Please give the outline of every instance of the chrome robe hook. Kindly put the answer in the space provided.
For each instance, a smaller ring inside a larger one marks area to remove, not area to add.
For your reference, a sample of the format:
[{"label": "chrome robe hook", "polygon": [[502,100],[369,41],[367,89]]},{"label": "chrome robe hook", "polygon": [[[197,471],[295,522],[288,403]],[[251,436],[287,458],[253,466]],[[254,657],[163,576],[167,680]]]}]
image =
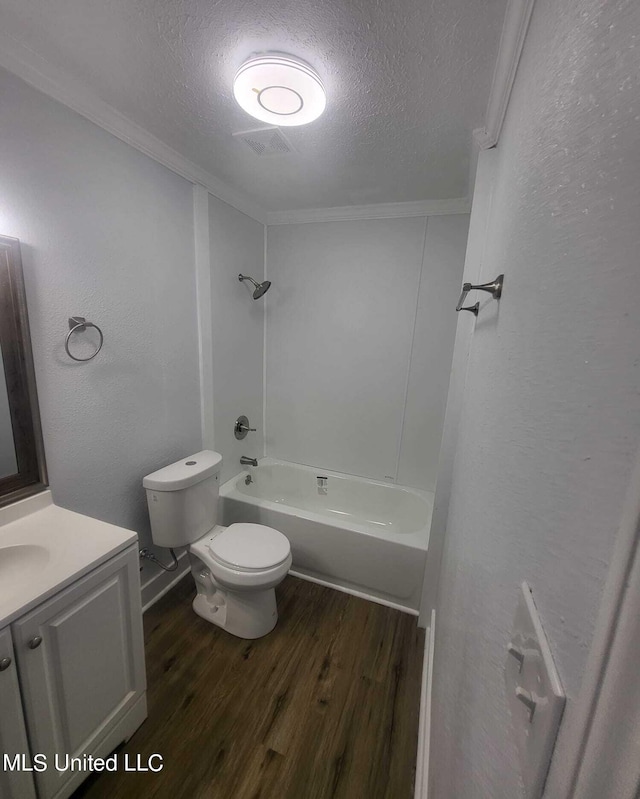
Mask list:
[{"label": "chrome robe hook", "polygon": [[457,312],[464,310],[472,312],[476,316],[478,315],[479,305],[478,301],[472,306],[462,307],[465,301],[467,296],[470,291],[479,290],[485,291],[490,293],[494,299],[500,299],[502,292],[504,278],[504,274],[500,274],[494,281],[479,285],[473,285],[469,283],[464,283],[462,287],[462,291],[456,307]]}]

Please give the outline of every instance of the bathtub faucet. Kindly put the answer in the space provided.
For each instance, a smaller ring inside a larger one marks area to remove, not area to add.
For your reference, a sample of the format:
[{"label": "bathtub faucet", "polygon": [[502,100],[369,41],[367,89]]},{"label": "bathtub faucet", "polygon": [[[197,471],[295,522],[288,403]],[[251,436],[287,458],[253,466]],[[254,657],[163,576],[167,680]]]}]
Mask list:
[{"label": "bathtub faucet", "polygon": [[258,466],[258,462],[256,458],[252,458],[245,456],[241,456],[240,461],[241,465],[250,465],[256,467]]}]

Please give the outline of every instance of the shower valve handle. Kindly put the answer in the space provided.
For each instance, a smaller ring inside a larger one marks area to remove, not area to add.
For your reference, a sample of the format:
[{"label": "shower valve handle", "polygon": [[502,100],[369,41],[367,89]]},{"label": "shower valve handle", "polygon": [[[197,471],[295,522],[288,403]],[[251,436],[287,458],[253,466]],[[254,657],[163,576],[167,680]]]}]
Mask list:
[{"label": "shower valve handle", "polygon": [[245,438],[249,432],[255,432],[257,428],[251,428],[248,418],[244,415],[240,415],[237,419],[234,424],[234,434],[236,439],[241,440]]}]

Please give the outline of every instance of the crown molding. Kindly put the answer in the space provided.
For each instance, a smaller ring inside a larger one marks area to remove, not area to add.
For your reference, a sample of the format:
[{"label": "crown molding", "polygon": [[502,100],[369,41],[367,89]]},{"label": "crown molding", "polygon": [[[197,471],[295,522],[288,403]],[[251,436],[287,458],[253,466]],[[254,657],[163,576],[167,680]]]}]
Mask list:
[{"label": "crown molding", "polygon": [[198,166],[124,115],[100,99],[80,81],[52,65],[40,56],[4,32],[0,31],[0,65],[38,90],[56,100],[187,180],[195,184],[204,186],[211,194],[249,216],[264,224],[266,215],[264,209],[242,193],[231,187],[206,170]]},{"label": "crown molding", "polygon": [[[470,213],[470,201],[466,198],[407,202],[268,212],[244,194],[231,187],[169,146],[95,95],[83,82],[56,68],[49,62],[8,34],[0,30],[0,65],[38,90],[62,104],[192,183],[202,186],[219,199],[263,224],[274,225],[311,222],[412,217]],[[533,4],[533,0],[510,0],[510,5],[521,3]]]},{"label": "crown molding", "polygon": [[487,149],[495,146],[498,142],[515,79],[535,0],[508,0],[501,37],[485,118],[485,127],[473,130],[473,137],[481,149]]},{"label": "crown molding", "polygon": [[456,199],[432,200],[336,207],[270,212],[266,213],[266,225],[298,224],[305,223],[394,218],[462,214],[470,213],[470,202],[466,197]]}]

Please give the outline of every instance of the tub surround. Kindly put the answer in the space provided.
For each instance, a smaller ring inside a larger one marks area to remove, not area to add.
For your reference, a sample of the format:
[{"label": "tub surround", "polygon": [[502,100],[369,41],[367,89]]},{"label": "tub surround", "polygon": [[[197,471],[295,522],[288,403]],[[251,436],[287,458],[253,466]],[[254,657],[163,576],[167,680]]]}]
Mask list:
[{"label": "tub surround", "polygon": [[267,277],[274,282],[266,298],[265,455],[291,462],[311,464],[341,472],[430,491],[434,491],[457,316],[454,311],[462,278],[469,216],[456,215],[278,225],[267,227]]},{"label": "tub surround", "polygon": [[[252,299],[253,287],[238,281],[238,273],[250,274],[260,283],[264,278],[264,226],[209,194],[208,203],[208,242],[210,274],[209,301],[210,316],[203,334],[212,341],[212,385],[204,402],[211,402],[214,436],[203,438],[203,446],[220,452],[223,456],[221,483],[242,471],[239,460],[242,455],[262,455],[264,449],[263,394],[264,319],[266,304],[272,293],[258,301]],[[241,441],[234,437],[234,422],[240,414],[246,415],[257,430]]]},{"label": "tub surround", "polygon": [[223,525],[242,521],[264,524],[282,531],[290,541],[293,558],[292,573],[411,613],[417,613],[427,552],[433,495],[427,492],[267,458],[262,458],[259,465],[226,482],[220,489],[221,516]]},{"label": "tub surround", "polygon": [[[58,507],[54,504],[51,492],[48,490],[0,509],[0,629],[89,572],[101,563],[137,542],[137,533]],[[12,579],[19,569],[24,569],[24,579],[18,580]],[[6,559],[6,575],[3,569],[3,558]]]}]

